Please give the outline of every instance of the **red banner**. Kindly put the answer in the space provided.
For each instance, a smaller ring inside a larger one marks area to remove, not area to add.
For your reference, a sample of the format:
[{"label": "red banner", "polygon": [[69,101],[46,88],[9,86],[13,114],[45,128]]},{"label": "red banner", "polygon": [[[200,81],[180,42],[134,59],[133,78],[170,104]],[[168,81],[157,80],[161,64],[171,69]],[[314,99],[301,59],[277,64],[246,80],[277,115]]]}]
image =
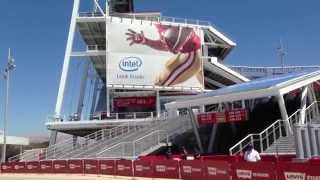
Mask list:
[{"label": "red banner", "polygon": [[180,160],[180,166],[181,178],[185,180],[198,180],[203,179],[204,172],[203,174],[203,172],[202,161],[198,160],[194,160],[190,161],[186,160],[182,160],[181,162]]},{"label": "red banner", "polygon": [[157,178],[166,178],[179,179],[179,161],[171,160],[157,160],[159,161],[154,161],[154,177]]},{"label": "red banner", "polygon": [[133,162],[130,160],[117,160],[116,163],[116,175],[119,176],[133,176],[133,172],[132,165]]},{"label": "red banner", "polygon": [[84,172],[83,160],[68,160],[68,171],[69,169],[68,173],[79,174],[85,173]]},{"label": "red banner", "polygon": [[98,160],[84,160],[84,173],[87,174],[99,174],[98,164]]},{"label": "red banner", "polygon": [[134,161],[134,173],[135,177],[153,177],[153,168],[152,161],[148,160],[138,160]]},{"label": "red banner", "polygon": [[130,107],[155,107],[156,101],[156,97],[154,96],[146,96],[144,97],[124,97],[114,98],[113,100],[113,104],[115,108]]},{"label": "red banner", "polygon": [[231,164],[226,161],[219,161],[206,160],[208,161],[203,161],[204,171],[204,179],[209,180],[214,179],[225,180],[229,180],[232,174],[231,168]]},{"label": "red banner", "polygon": [[13,172],[16,173],[25,173],[26,171],[26,166],[25,162],[13,162],[12,164]]},{"label": "red banner", "polygon": [[68,172],[68,168],[67,161],[65,160],[56,160],[54,161],[53,162],[53,167],[54,173],[66,173]]},{"label": "red banner", "polygon": [[53,173],[53,165],[52,161],[40,161],[40,172],[43,173]]},{"label": "red banner", "polygon": [[31,162],[26,162],[26,172],[29,173],[40,173],[40,165],[39,161],[29,161]]},{"label": "red banner", "polygon": [[115,175],[115,161],[113,160],[99,160],[98,162],[99,166],[99,170],[100,174],[109,175]]},{"label": "red banner", "polygon": [[235,110],[222,112],[212,112],[202,113],[197,115],[197,119],[200,125],[201,124],[209,124],[218,123],[235,122],[244,121],[248,120],[248,113],[246,109],[239,109]]},{"label": "red banner", "polygon": [[1,163],[1,172],[4,173],[12,173],[13,171],[13,163],[5,162],[7,163]]},{"label": "red banner", "polygon": [[241,162],[237,162],[233,163],[233,168],[234,172],[233,173],[235,177],[232,179],[240,179],[238,180],[245,179],[264,180],[276,179],[277,175],[276,171],[277,167],[275,163],[271,162],[261,162],[263,161],[257,162],[247,162],[243,161]]}]

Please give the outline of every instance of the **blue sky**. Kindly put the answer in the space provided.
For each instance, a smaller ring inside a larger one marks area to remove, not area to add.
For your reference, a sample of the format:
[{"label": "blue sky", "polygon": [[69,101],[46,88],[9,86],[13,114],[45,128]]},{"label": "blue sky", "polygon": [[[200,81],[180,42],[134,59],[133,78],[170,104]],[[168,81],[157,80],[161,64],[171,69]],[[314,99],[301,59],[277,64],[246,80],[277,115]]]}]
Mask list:
[{"label": "blue sky", "polygon": [[[266,0],[262,1],[252,0],[226,0],[222,1],[202,0],[193,1],[179,0],[136,0],[136,9],[143,10],[159,10],[164,16],[182,17],[210,21],[220,30],[228,35],[238,45],[226,60],[226,64],[241,65],[272,66],[280,65],[276,50],[280,37],[286,45],[288,53],[284,62],[288,65],[319,65],[320,53],[320,10],[320,1],[316,0],[303,1],[299,0]],[[3,71],[7,57],[7,48],[12,47],[17,68],[14,72],[11,88],[9,134],[22,135],[34,135],[47,133],[44,123],[47,115],[51,115],[54,110],[67,36],[72,7],[72,0],[1,0],[0,5],[0,59],[0,70]],[[4,80],[0,79],[0,123],[2,128],[3,120],[4,92],[5,88]]]}]

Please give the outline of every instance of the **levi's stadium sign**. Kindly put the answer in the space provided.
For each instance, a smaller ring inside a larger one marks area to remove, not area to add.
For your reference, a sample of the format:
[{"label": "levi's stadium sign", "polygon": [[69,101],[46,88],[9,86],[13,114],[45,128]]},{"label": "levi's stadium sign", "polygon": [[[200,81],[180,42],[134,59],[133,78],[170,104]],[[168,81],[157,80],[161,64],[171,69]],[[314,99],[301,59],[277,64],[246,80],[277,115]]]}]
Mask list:
[{"label": "levi's stadium sign", "polygon": [[236,110],[227,111],[221,112],[214,112],[202,113],[197,115],[197,119],[200,125],[205,124],[223,123],[238,122],[244,121],[248,120],[248,111],[245,109],[238,109]]}]

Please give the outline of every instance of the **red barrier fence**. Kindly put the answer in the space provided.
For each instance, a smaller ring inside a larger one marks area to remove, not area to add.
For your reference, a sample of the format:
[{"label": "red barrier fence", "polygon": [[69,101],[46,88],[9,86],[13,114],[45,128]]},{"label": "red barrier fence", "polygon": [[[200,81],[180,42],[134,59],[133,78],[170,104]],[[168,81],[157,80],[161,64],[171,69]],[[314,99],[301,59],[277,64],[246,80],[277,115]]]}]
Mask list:
[{"label": "red barrier fence", "polygon": [[84,173],[87,174],[99,174],[99,165],[98,160],[84,160]]},{"label": "red barrier fence", "polygon": [[204,171],[204,179],[207,180],[215,179],[224,180],[229,180],[231,175],[232,175],[231,166],[232,165],[228,162],[226,161],[222,161],[206,160],[208,161],[203,161]]},{"label": "red barrier fence", "polygon": [[53,166],[53,162],[51,161],[40,161],[40,172],[43,173],[54,173]]},{"label": "red barrier fence", "polygon": [[105,175],[115,175],[115,161],[113,160],[100,160],[98,162],[99,166],[98,167],[99,169],[99,173]]},{"label": "red barrier fence", "polygon": [[179,161],[171,160],[158,160],[153,162],[154,168],[154,177],[159,178],[167,178],[178,179],[180,178],[179,165]]},{"label": "red barrier fence", "polygon": [[1,163],[1,173],[60,173],[93,174],[97,174],[134,177],[161,178],[195,180],[209,180],[214,179],[225,180],[234,179],[239,180],[243,179],[266,180],[270,179],[287,180],[311,180],[320,179],[320,159],[314,159],[300,163],[288,161],[293,157],[277,158],[279,157],[266,156],[262,158],[262,161],[256,162],[245,162],[238,157],[230,156],[211,156],[209,157],[204,157],[199,160],[167,160],[160,158],[143,158],[135,161],[127,160],[64,160],[21,162]]},{"label": "red barrier fence", "polygon": [[187,180],[196,180],[203,179],[204,174],[203,170],[204,172],[202,161],[198,160],[189,161],[187,160],[182,160],[180,163],[180,170],[181,178]]},{"label": "red barrier fence", "polygon": [[12,171],[16,173],[23,173],[27,172],[26,168],[26,164],[23,162],[13,162],[12,165]]},{"label": "red barrier fence", "polygon": [[69,160],[67,161],[68,167],[68,173],[76,174],[80,174],[84,173],[84,160]]},{"label": "red barrier fence", "polygon": [[273,162],[246,162],[242,161],[244,162],[237,162],[233,163],[233,168],[234,172],[233,173],[235,178],[233,179],[240,179],[238,180],[245,179],[264,180],[276,179],[276,171],[275,171],[277,168],[276,164]]},{"label": "red barrier fence", "polygon": [[54,160],[53,163],[53,169],[54,173],[68,173],[68,169],[69,171],[68,167],[67,162],[66,160]]},{"label": "red barrier fence", "polygon": [[121,176],[129,176],[129,177],[133,176],[133,165],[131,160],[117,160],[116,163],[116,175]]},{"label": "red barrier fence", "polygon": [[152,177],[154,176],[154,172],[153,165],[152,161],[144,160],[138,160],[134,161],[134,176],[137,177]]}]

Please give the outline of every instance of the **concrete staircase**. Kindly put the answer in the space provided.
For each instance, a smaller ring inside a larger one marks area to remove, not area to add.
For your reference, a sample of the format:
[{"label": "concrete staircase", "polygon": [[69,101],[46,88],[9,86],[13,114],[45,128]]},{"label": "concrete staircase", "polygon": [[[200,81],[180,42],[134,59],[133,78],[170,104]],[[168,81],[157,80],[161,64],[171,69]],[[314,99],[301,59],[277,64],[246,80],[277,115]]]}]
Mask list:
[{"label": "concrete staircase", "polygon": [[296,152],[294,136],[292,135],[288,135],[290,136],[281,137],[265,150],[262,154],[295,154]]}]

